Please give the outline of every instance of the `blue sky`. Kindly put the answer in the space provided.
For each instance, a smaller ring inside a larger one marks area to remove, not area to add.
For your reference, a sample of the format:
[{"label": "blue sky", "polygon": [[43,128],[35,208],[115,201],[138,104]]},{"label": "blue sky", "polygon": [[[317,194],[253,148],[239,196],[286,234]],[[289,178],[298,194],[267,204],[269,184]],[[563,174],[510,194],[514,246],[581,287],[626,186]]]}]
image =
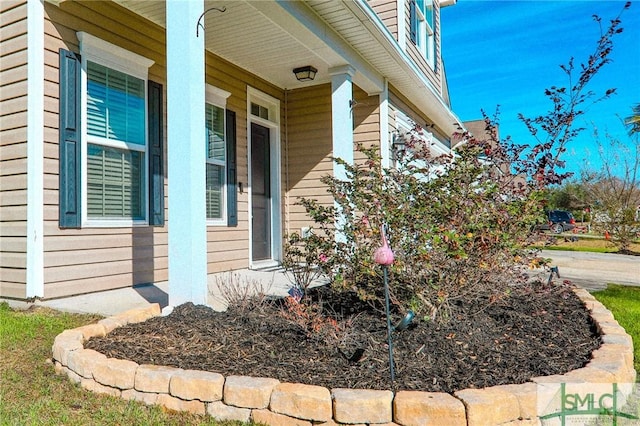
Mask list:
[{"label": "blue sky", "polygon": [[[552,105],[544,95],[544,89],[553,86],[568,86],[568,79],[559,66],[567,63],[573,55],[577,67],[594,51],[601,30],[591,16],[597,13],[602,19],[603,31],[607,28],[609,20],[615,18],[623,8],[624,1],[610,1],[594,0],[572,1],[551,0],[543,1],[459,0],[456,5],[442,9],[442,47],[453,110],[464,121],[482,118],[481,108],[492,115],[500,104],[500,137],[511,135],[514,141],[532,144],[533,140],[525,126],[517,117],[519,112],[530,118],[544,114]],[[640,2],[636,2],[621,15],[623,32],[615,36],[611,63],[606,65],[591,82],[590,89],[602,95],[608,88],[617,88],[616,93],[611,98],[591,106],[577,122],[578,127],[588,127],[580,136],[569,144],[564,159],[567,163],[566,170],[578,173],[585,165],[598,170],[600,163],[593,132],[594,126],[601,134],[608,132],[624,141],[628,141],[627,131],[621,123],[621,119],[630,115],[632,106],[640,102]]]}]

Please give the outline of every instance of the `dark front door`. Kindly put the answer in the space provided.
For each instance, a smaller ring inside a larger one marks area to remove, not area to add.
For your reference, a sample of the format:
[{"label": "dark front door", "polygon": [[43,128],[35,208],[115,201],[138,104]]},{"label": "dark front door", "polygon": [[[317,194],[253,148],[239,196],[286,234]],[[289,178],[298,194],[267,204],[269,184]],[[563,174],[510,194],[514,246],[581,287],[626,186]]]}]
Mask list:
[{"label": "dark front door", "polygon": [[270,173],[270,150],[269,129],[256,124],[251,124],[251,183],[252,205],[252,260],[256,261],[259,260],[271,259],[271,208]]}]

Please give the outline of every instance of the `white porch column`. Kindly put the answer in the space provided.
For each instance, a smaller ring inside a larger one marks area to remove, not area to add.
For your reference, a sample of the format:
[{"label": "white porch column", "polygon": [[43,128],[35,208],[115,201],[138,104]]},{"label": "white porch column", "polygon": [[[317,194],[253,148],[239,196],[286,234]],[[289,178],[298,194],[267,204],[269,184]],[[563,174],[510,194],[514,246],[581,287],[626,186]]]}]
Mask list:
[{"label": "white porch column", "polygon": [[385,78],[384,83],[384,89],[379,95],[379,111],[380,117],[379,121],[380,133],[380,145],[381,163],[384,168],[389,168],[391,164],[391,146],[389,128],[389,103],[388,82]]},{"label": "white porch column", "polygon": [[27,57],[28,61],[27,74],[28,88],[27,105],[27,229],[26,248],[27,252],[26,269],[26,297],[44,297],[44,246],[43,242],[44,222],[44,210],[43,206],[44,190],[44,42],[44,6],[41,0],[27,0]]},{"label": "white porch column", "polygon": [[[333,156],[341,158],[348,164],[354,164],[353,110],[352,99],[353,101],[352,80],[355,70],[350,65],[346,65],[329,69],[332,79],[332,144]],[[333,174],[335,178],[342,180],[347,180],[346,172],[343,166],[333,163]],[[343,234],[336,232],[336,241],[345,242],[345,238]],[[342,222],[344,222],[344,217],[340,216],[336,225],[340,227]]]},{"label": "white porch column", "polygon": [[[353,114],[351,102],[353,98],[352,84],[352,80],[355,70],[348,65],[336,67],[329,70],[332,77],[332,131],[333,157],[339,157],[349,164],[353,164],[354,160]],[[342,180],[346,180],[346,176],[344,168],[334,163],[334,177]]]},{"label": "white porch column", "polygon": [[207,259],[205,193],[205,99],[204,34],[196,38],[196,24],[204,9],[204,0],[166,0],[167,74],[167,128],[168,172],[168,229],[169,305],[174,307],[183,303],[205,304],[207,293]]}]

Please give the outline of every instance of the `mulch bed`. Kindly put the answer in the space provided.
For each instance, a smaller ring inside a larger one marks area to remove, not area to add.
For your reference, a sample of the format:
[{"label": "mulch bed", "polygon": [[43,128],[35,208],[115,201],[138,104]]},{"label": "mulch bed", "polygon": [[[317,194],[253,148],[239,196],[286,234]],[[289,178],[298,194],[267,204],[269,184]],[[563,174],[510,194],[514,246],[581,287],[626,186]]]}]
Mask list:
[{"label": "mulch bed", "polygon": [[[118,328],[103,338],[93,338],[84,345],[111,357],[134,361],[140,364],[152,364],[218,372],[225,376],[238,375],[275,378],[281,381],[318,385],[330,388],[351,388],[438,391],[451,393],[461,389],[523,383],[536,376],[559,374],[584,366],[590,359],[591,352],[600,346],[600,339],[594,324],[582,303],[567,286],[538,284],[535,288],[514,290],[509,297],[492,303],[482,297],[452,305],[446,321],[416,321],[407,329],[393,333],[396,380],[393,388],[390,384],[385,314],[383,310],[375,309],[352,298],[334,298],[322,288],[316,292],[325,310],[337,318],[337,324],[305,325],[284,317],[282,311],[291,313],[291,305],[278,301],[260,304],[249,309],[231,309],[226,312],[216,312],[207,307],[188,303],[175,308],[170,315]],[[394,314],[394,323],[402,316]]]}]

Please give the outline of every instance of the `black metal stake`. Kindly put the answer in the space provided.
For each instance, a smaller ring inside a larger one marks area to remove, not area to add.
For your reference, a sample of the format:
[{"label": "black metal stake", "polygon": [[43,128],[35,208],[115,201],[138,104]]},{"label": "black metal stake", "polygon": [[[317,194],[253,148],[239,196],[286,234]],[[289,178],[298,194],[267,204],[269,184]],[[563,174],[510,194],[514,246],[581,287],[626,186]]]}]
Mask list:
[{"label": "black metal stake", "polygon": [[557,278],[560,278],[558,265],[550,268],[550,274],[547,285],[549,285],[551,284],[554,273],[556,274]]},{"label": "black metal stake", "polygon": [[385,304],[387,323],[388,342],[389,352],[389,358],[390,374],[392,389],[395,381],[392,338],[392,332],[393,330],[391,325],[390,310],[389,292],[388,277],[388,267],[385,265],[383,265],[384,282],[385,298]]}]

